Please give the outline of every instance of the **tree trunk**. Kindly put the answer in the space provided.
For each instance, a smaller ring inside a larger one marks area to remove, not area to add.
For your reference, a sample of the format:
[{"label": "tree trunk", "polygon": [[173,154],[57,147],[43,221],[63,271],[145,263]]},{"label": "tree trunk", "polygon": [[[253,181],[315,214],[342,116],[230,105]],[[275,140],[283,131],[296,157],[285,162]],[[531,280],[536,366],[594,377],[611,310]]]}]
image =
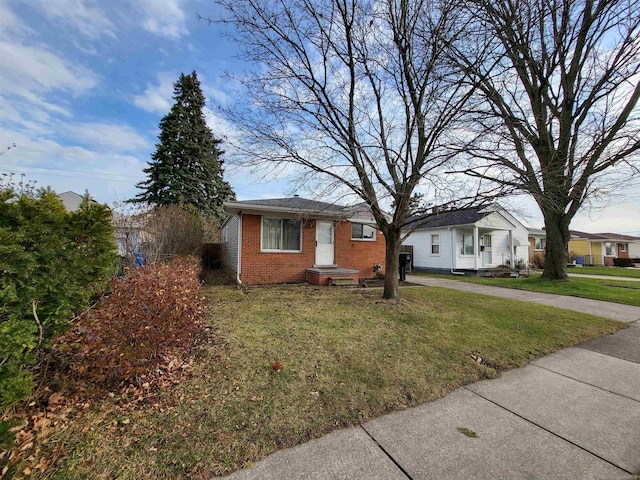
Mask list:
[{"label": "tree trunk", "polygon": [[383,298],[388,299],[395,299],[399,298],[398,289],[399,267],[399,256],[401,244],[401,233],[400,229],[390,228],[384,232],[385,236],[386,246],[385,271],[385,276]]},{"label": "tree trunk", "polygon": [[546,243],[545,262],[545,267],[541,277],[550,280],[564,280],[568,279],[567,271],[568,249],[568,244],[570,236],[567,220],[564,215],[555,213],[545,214]]}]

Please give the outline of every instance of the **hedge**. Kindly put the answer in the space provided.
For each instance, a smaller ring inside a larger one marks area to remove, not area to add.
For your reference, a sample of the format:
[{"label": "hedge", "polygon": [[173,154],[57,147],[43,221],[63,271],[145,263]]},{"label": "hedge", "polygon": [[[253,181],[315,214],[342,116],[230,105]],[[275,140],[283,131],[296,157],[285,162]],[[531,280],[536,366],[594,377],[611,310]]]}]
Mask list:
[{"label": "hedge", "polygon": [[39,190],[36,194],[18,193],[10,188],[0,190],[0,411],[30,394],[32,386],[30,367],[34,364],[38,352],[49,345],[54,336],[66,330],[74,315],[88,308],[93,300],[107,287],[117,264],[117,255],[109,207],[92,202],[87,195],[76,212],[68,212],[56,194],[50,190]]}]

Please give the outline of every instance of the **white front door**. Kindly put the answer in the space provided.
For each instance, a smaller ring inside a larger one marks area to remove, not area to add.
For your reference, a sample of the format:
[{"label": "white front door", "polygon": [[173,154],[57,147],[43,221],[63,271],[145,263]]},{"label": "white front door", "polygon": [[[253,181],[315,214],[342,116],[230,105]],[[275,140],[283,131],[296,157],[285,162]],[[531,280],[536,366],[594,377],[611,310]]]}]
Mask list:
[{"label": "white front door", "polygon": [[316,250],[315,265],[334,265],[334,231],[333,222],[316,221]]},{"label": "white front door", "polygon": [[492,257],[492,236],[489,234],[482,236],[482,241],[481,245],[483,245],[482,260],[483,266],[489,266],[493,264]]}]

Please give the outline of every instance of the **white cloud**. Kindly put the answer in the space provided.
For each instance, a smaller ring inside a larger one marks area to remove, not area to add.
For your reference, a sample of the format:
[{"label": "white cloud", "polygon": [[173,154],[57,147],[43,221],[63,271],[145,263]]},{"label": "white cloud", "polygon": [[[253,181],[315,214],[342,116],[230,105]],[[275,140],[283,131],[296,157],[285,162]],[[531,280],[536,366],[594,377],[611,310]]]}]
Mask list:
[{"label": "white cloud", "polygon": [[96,85],[98,80],[95,74],[89,70],[79,65],[72,65],[60,57],[46,49],[17,43],[0,41],[0,92],[17,94],[33,101],[34,92],[47,92],[55,90],[64,90],[76,95],[82,94]]},{"label": "white cloud", "polygon": [[96,40],[105,37],[116,38],[116,27],[107,17],[104,11],[95,6],[96,2],[91,0],[36,0],[39,9],[49,20],[63,23],[71,27],[75,33],[76,32],[89,39]]},{"label": "white cloud", "polygon": [[162,72],[157,75],[158,84],[148,84],[143,94],[139,95],[133,97],[133,104],[139,108],[145,111],[162,115],[166,115],[169,111],[172,105],[173,88],[173,84],[178,77],[172,73],[166,72]]},{"label": "white cloud", "polygon": [[150,148],[151,144],[149,141],[140,135],[131,127],[127,125],[122,125],[96,122],[94,123],[84,123],[65,125],[59,131],[64,131],[69,138],[75,140],[81,144],[90,146],[97,149],[105,149],[111,152],[125,152],[142,150]]},{"label": "white cloud", "polygon": [[21,35],[28,34],[36,34],[30,28],[23,24],[17,16],[13,12],[5,1],[0,0],[0,37],[6,37],[9,32]]},{"label": "white cloud", "polygon": [[145,30],[156,35],[172,39],[178,39],[189,34],[186,24],[186,15],[183,9],[184,0],[133,0],[143,15],[142,26]]}]

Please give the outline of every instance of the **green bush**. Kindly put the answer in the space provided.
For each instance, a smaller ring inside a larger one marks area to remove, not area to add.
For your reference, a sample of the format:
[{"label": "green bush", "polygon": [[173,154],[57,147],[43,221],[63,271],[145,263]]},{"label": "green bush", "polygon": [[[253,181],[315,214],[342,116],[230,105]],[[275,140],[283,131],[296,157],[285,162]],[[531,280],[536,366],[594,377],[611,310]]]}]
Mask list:
[{"label": "green bush", "polygon": [[39,349],[47,346],[52,338],[66,329],[74,314],[86,309],[92,300],[107,286],[117,259],[109,208],[91,201],[87,195],[76,212],[67,212],[58,197],[50,190],[41,190],[34,194],[24,193],[18,194],[12,189],[0,190],[0,410],[29,394],[32,382],[29,368],[34,362]]},{"label": "green bush", "polygon": [[633,259],[627,258],[614,258],[613,260],[614,266],[619,267],[629,267],[633,266],[634,262]]}]

